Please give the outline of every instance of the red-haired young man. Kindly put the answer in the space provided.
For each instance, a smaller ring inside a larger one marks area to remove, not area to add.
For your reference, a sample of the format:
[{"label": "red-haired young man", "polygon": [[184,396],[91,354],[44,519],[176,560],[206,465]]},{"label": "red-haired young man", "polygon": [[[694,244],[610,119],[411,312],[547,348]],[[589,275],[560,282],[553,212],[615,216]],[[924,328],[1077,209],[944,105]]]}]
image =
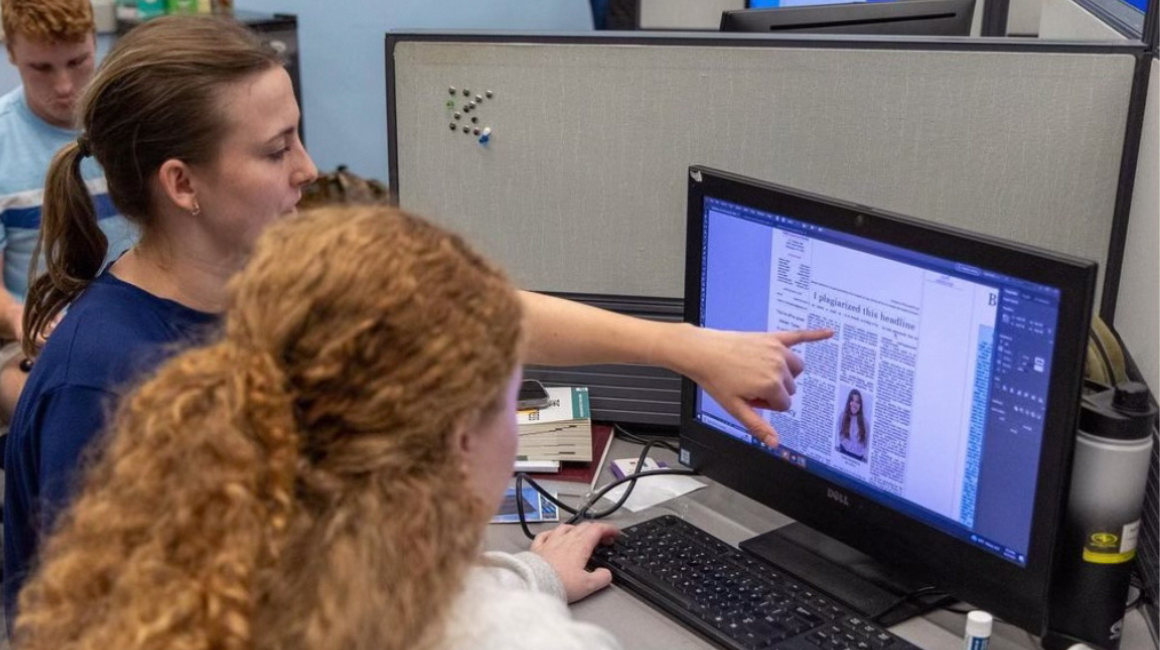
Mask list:
[{"label": "red-haired young man", "polygon": [[[17,367],[24,299],[29,283],[33,251],[39,234],[41,207],[46,170],[54,154],[62,145],[77,138],[74,113],[80,94],[91,78],[96,64],[95,25],[90,0],[0,0],[0,9],[8,58],[19,73],[22,85],[0,98],[0,266],[3,270],[4,287],[0,292],[0,340],[11,341],[0,352],[0,421],[8,419],[26,377]],[[93,192],[112,256],[120,253],[133,241],[128,222],[119,216],[106,195],[102,171],[91,158],[83,163],[82,171]]]}]

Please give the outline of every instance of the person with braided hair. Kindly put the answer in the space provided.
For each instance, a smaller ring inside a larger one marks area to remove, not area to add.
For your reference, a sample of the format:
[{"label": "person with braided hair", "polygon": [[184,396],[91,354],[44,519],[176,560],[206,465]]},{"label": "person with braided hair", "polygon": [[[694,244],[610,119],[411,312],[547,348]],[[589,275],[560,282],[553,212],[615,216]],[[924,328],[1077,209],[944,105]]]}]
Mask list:
[{"label": "person with braided hair", "polygon": [[[154,369],[182,345],[196,344],[214,331],[224,307],[227,281],[244,265],[259,234],[272,223],[294,214],[303,188],[318,174],[298,135],[299,111],[290,81],[277,52],[235,22],[206,17],[167,16],[139,25],[117,41],[83,94],[78,109],[81,138],[59,150],[48,171],[39,244],[47,271],[32,282],[24,313],[25,351],[36,358],[15,410],[5,456],[4,599],[11,621],[16,597],[38,550],[41,531],[49,530],[75,490],[77,468],[84,449],[98,433],[127,386]],[[644,363],[666,367],[693,379],[762,441],[775,446],[777,434],[759,408],[788,409],[803,362],[790,346],[830,336],[830,331],[755,333],[731,332],[632,318],[537,293],[519,292],[527,341],[526,360],[540,364]],[[103,263],[109,244],[99,229],[92,198],[79,171],[89,155],[104,168],[111,202],[140,229],[140,241],[109,266]],[[350,291],[379,291],[372,282],[348,287]],[[41,349],[42,336],[68,308]],[[312,260],[321,266],[338,262],[328,258]],[[287,259],[303,253],[285,250]]]},{"label": "person with braided hair", "polygon": [[[521,298],[501,273],[455,236],[397,210],[381,207],[323,208],[274,225],[259,239],[250,262],[229,284],[222,334],[208,345],[180,353],[125,399],[75,502],[45,545],[41,566],[22,593],[14,640],[21,650],[188,648],[388,650],[410,648],[616,648],[615,640],[599,627],[572,621],[564,605],[609,583],[608,571],[588,573],[583,567],[595,544],[616,534],[604,523],[567,527],[539,537],[528,554],[480,554],[483,533],[505,490],[517,447],[515,411],[523,343]],[[382,291],[350,291],[369,284],[381,285]]]}]

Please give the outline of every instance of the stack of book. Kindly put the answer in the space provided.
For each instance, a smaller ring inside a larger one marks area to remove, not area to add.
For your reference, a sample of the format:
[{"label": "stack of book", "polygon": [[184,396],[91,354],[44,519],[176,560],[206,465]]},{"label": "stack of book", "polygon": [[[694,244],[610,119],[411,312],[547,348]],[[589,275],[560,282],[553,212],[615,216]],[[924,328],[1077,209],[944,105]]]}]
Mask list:
[{"label": "stack of book", "polygon": [[560,462],[589,462],[593,460],[591,447],[592,433],[587,387],[548,387],[549,403],[543,408],[521,411],[517,415],[519,442],[517,453],[517,469],[529,470],[531,464],[539,464],[532,471],[550,470],[554,463],[557,469]]},{"label": "stack of book", "polygon": [[582,495],[591,489],[605,461],[613,436],[611,426],[591,424],[587,387],[547,387],[550,402],[546,407],[519,412],[517,417],[519,438],[516,471],[528,473],[547,489],[560,495]]}]

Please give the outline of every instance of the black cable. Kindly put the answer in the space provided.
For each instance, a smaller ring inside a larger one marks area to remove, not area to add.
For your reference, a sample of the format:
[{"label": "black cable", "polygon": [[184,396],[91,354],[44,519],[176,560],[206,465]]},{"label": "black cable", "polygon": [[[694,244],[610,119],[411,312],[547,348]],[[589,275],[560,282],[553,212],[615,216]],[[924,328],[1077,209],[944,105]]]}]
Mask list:
[{"label": "black cable", "polygon": [[655,443],[678,455],[680,451],[678,447],[667,440],[663,438],[655,437],[648,437],[632,433],[619,424],[613,423],[613,429],[617,436],[627,441],[641,445],[645,445],[651,442]]},{"label": "black cable", "polygon": [[[642,449],[638,457],[634,472],[605,486],[589,497],[587,501],[567,523],[573,524],[585,518],[596,519],[604,518],[612,514],[622,506],[628,499],[635,487],[638,477],[661,474],[691,474],[692,470],[676,469],[670,469],[650,470],[642,472],[641,468],[645,466],[649,451],[656,446],[662,446],[667,443],[656,441],[649,441]],[[610,508],[604,511],[589,515],[587,511],[612,489],[627,482],[628,487],[615,504]]]},{"label": "black cable", "polygon": [[[553,495],[541,486],[532,478],[524,473],[518,473],[516,477],[517,484],[515,489],[520,490],[525,481],[534,489],[560,509],[574,516],[567,523],[575,523],[578,518],[583,518],[587,508],[594,503],[590,500],[580,507],[571,507]],[[644,447],[637,461],[637,467],[643,467],[649,451],[655,446],[666,445],[663,441],[645,441]],[[638,472],[612,484],[610,488],[622,484],[633,476],[642,475],[653,475]],[[656,473],[687,473],[679,469],[665,471],[651,470]],[[603,518],[613,511],[603,514],[589,518]],[[601,492],[594,498],[598,499],[606,492]],[[635,480],[628,490],[629,493],[635,485]],[[623,498],[617,507],[623,503]]]},{"label": "black cable", "polygon": [[948,596],[946,592],[936,587],[928,585],[915,590],[900,597],[876,613],[871,614],[869,617],[871,621],[878,623],[886,615],[890,613],[899,607],[908,603],[917,598],[933,594],[939,594],[940,598]]},{"label": "black cable", "polygon": [[1125,614],[1130,613],[1140,606],[1141,606],[1144,600],[1144,590],[1138,586],[1133,585],[1137,591],[1134,598],[1128,601],[1125,607]]},{"label": "black cable", "polygon": [[[559,508],[572,515],[576,515],[584,506],[577,508],[569,506],[538,484],[535,480],[525,473],[517,473],[516,478],[516,491],[522,490],[522,483],[526,481],[530,486]],[[676,453],[680,453],[663,441],[650,441],[629,432],[618,425],[614,425],[614,437],[618,430],[624,438],[645,446],[638,460],[638,467],[643,466],[644,461],[647,457],[647,453],[653,446],[660,445],[665,446]]]},{"label": "black cable", "polygon": [[[574,514],[564,523],[573,524],[583,520],[592,520],[605,518],[616,512],[627,500],[637,480],[644,477],[662,475],[696,475],[695,471],[685,468],[664,468],[659,469],[636,472],[608,484],[595,493],[580,508],[573,508],[565,505],[525,474],[516,475],[516,485],[517,495],[521,494],[523,481],[561,509]],[[589,512],[594,505],[609,491],[625,483],[632,483],[614,505],[603,511]],[[527,517],[522,498],[517,498],[517,513],[522,530],[528,539],[534,539],[535,535],[528,526]]]},{"label": "black cable", "polygon": [[[632,491],[638,479],[650,476],[667,475],[696,475],[693,470],[685,468],[662,468],[645,471],[639,471],[608,484],[595,493],[581,509],[581,513],[577,513],[569,523],[574,523],[580,519],[600,519],[605,518],[616,512],[625,503]],[[608,492],[625,483],[629,483],[629,486],[614,505],[603,511],[591,513],[587,511]]]},{"label": "black cable", "polygon": [[515,488],[515,497],[517,509],[517,517],[522,530],[526,537],[534,540],[535,536],[528,527],[523,500],[523,484],[524,480],[529,480],[535,489],[546,495],[546,491],[541,490],[526,474],[521,472],[516,475]]},{"label": "black cable", "polygon": [[[605,518],[616,512],[627,500],[635,487],[636,481],[643,477],[661,475],[695,475],[695,471],[684,468],[669,468],[641,471],[652,447],[661,446],[678,453],[680,451],[665,440],[647,440],[629,432],[618,425],[614,425],[614,432],[619,432],[620,437],[630,441],[634,439],[642,441],[643,447],[637,461],[637,471],[602,487],[593,494],[579,507],[572,507],[562,502],[525,473],[520,473],[515,476],[515,485],[517,512],[522,531],[528,539],[534,539],[535,535],[528,526],[526,511],[522,496],[523,484],[526,483],[558,508],[573,515],[564,523],[573,524],[581,521]],[[628,487],[615,504],[603,511],[590,512],[594,505],[611,490],[626,483]]]}]

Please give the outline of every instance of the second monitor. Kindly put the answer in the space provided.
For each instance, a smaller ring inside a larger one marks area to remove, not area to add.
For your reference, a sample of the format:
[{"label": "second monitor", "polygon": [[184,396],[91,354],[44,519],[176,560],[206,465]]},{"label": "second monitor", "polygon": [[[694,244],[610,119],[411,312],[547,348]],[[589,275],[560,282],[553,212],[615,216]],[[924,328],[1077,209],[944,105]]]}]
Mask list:
[{"label": "second monitor", "polygon": [[727,11],[723,13],[720,28],[722,32],[855,34],[863,35],[960,36],[970,36],[975,0],[900,0],[893,2],[861,2],[804,6],[781,6],[768,8]]}]

